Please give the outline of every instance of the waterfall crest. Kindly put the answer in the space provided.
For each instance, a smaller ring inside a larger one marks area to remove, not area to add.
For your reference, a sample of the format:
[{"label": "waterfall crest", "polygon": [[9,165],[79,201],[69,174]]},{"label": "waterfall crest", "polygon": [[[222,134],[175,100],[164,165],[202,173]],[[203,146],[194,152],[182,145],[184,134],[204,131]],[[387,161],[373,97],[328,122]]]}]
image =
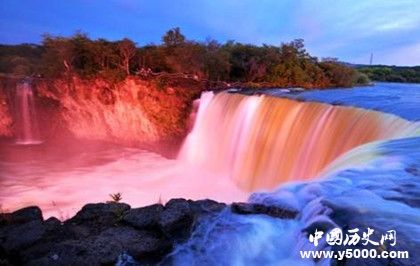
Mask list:
[{"label": "waterfall crest", "polygon": [[234,179],[241,188],[252,191],[258,189],[272,189],[282,183],[290,181],[303,180],[315,177],[330,163],[344,153],[360,145],[375,141],[419,135],[420,131],[419,123],[410,122],[394,115],[352,107],[336,106],[326,104],[310,102],[302,102],[263,95],[259,96],[248,96],[223,92],[216,95],[210,92],[202,94],[202,101],[206,104],[200,104],[195,125],[186,140],[179,155],[180,160],[197,165],[228,176]]}]

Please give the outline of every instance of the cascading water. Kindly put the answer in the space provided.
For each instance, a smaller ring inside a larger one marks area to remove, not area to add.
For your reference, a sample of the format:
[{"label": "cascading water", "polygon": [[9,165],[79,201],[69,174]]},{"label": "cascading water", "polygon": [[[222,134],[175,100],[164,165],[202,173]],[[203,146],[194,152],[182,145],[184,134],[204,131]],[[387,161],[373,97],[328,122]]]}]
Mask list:
[{"label": "cascading water", "polygon": [[31,85],[28,81],[24,81],[17,84],[16,91],[16,111],[17,115],[16,136],[16,144],[37,144],[41,143],[39,131],[38,121],[35,103],[33,90]]},{"label": "cascading water", "polygon": [[418,135],[420,131],[420,124],[410,122],[394,115],[356,108],[330,105],[311,102],[303,102],[267,96],[247,96],[238,94],[220,93],[214,96],[211,91],[203,94],[197,117],[197,121],[192,131],[187,138],[179,156],[180,160],[191,163],[232,178],[244,189],[254,191],[261,188],[272,189],[285,182],[307,179],[317,176],[326,166],[343,153],[362,144],[378,140],[406,137]]},{"label": "cascading water", "polygon": [[[279,187],[268,193],[255,193],[249,197],[250,202],[296,210],[300,213],[295,220],[283,220],[261,215],[236,215],[228,209],[221,213],[200,221],[189,241],[181,244],[165,259],[175,265],[364,265],[420,265],[420,261],[416,254],[420,248],[418,218],[420,214],[419,194],[420,156],[420,125],[394,115],[363,109],[289,100],[264,96],[251,96],[205,93],[204,98],[206,103],[200,111],[193,130],[188,137],[180,155],[180,159],[228,175],[247,189],[270,188]],[[329,258],[315,259],[302,259],[300,251],[376,248],[359,243],[356,247],[331,246],[323,239],[317,247],[307,237],[317,229],[326,233],[335,228],[339,228],[343,231],[356,228],[364,232],[368,228],[374,229],[376,238],[389,230],[395,230],[399,236],[396,247],[385,243],[381,248],[388,251],[407,251],[410,255],[408,259],[389,258],[363,259],[354,258],[332,263]],[[318,178],[307,181],[278,185],[286,181],[297,181],[312,177]]]},{"label": "cascading water", "polygon": [[[408,250],[411,256],[409,260],[384,260],[370,264],[364,260],[349,261],[346,265],[420,265],[415,253],[420,247],[419,207],[420,143],[419,108],[420,90],[410,85],[388,85],[367,88],[327,91],[322,93],[344,95],[354,103],[353,93],[362,103],[357,106],[368,109],[339,106],[264,96],[251,96],[223,93],[204,93],[201,98],[193,128],[182,148],[178,160],[169,160],[155,154],[134,148],[107,146],[102,143],[91,143],[92,147],[82,142],[64,143],[48,152],[43,145],[28,147],[10,145],[0,148],[0,185],[3,189],[0,198],[1,209],[13,210],[30,205],[40,205],[46,216],[53,215],[64,218],[72,215],[87,202],[104,202],[110,193],[121,192],[124,201],[135,207],[179,197],[195,199],[209,198],[224,202],[245,201],[247,197],[252,202],[296,210],[300,214],[292,220],[274,218],[266,215],[240,215],[232,213],[228,207],[222,212],[197,222],[192,236],[188,241],[178,244],[166,260],[179,265],[331,265],[330,261],[299,258],[299,250],[327,250],[332,248],[323,242],[316,247],[307,239],[311,229],[322,227],[326,232],[333,227],[348,228],[358,227],[363,232],[368,226],[381,233],[387,230],[398,230],[398,247],[385,247],[391,250]],[[115,116],[115,122],[125,119],[130,109],[121,108],[120,116]],[[270,193],[250,193],[262,189],[270,189]],[[101,115],[102,111],[91,106],[92,110]],[[381,102],[377,102],[377,94],[382,94]],[[78,115],[68,121],[78,122]],[[389,113],[368,110],[369,107]],[[381,109],[380,103],[386,103],[385,110]],[[80,149],[73,152],[69,148]]]}]

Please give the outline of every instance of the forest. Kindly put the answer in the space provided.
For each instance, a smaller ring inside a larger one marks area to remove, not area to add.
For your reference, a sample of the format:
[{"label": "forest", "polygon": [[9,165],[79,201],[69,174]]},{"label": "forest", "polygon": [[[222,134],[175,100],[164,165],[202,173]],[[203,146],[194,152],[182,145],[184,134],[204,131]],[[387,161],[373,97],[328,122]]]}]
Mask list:
[{"label": "forest", "polygon": [[420,83],[420,66],[409,67],[399,66],[392,66],[376,65],[371,66],[358,66],[357,69],[361,72],[367,75],[371,80],[376,81],[390,82],[415,83]]},{"label": "forest", "polygon": [[19,76],[32,76],[50,78],[55,78],[76,75],[82,79],[102,78],[112,81],[119,81],[130,75],[134,75],[144,78],[156,78],[162,74],[175,75],[180,75],[198,80],[220,81],[274,87],[300,87],[309,88],[350,87],[354,85],[369,83],[368,76],[373,76],[365,71],[361,72],[340,62],[334,58],[326,58],[320,59],[309,54],[305,48],[304,40],[298,39],[278,45],[260,45],[244,44],[233,41],[228,41],[223,44],[211,39],[201,42],[189,40],[184,36],[179,28],[174,28],[167,31],[162,37],[162,43],[137,46],[135,42],[127,38],[116,41],[110,41],[102,38],[91,40],[86,33],[78,32],[69,37],[45,35],[41,44],[0,45],[0,73]]}]

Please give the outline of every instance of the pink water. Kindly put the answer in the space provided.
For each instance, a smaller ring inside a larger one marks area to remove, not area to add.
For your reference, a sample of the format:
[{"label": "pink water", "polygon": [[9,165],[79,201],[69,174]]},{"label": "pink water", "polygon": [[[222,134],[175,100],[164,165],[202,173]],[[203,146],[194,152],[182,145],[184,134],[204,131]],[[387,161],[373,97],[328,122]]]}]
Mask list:
[{"label": "pink water", "polygon": [[231,180],[207,173],[178,161],[165,158],[158,154],[140,149],[121,147],[92,142],[81,142],[73,141],[65,143],[47,143],[39,145],[19,145],[4,142],[0,143],[0,202],[2,211],[12,211],[25,206],[36,205],[41,206],[45,217],[54,216],[64,219],[68,218],[75,214],[84,204],[94,202],[104,202],[112,199],[108,194],[122,193],[122,201],[128,203],[134,207],[142,206],[179,197],[195,199],[211,198],[215,200],[227,202],[245,200],[248,194],[239,190]]}]

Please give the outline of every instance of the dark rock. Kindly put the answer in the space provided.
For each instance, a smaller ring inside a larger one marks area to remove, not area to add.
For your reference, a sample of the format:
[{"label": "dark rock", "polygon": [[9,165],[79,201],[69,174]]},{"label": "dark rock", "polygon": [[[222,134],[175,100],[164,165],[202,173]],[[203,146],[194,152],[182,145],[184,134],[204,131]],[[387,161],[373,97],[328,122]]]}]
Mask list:
[{"label": "dark rock", "polygon": [[159,225],[163,232],[169,237],[177,239],[187,237],[191,231],[194,220],[193,212],[187,200],[183,199],[172,199],[165,205],[165,209],[162,212],[159,219]]},{"label": "dark rock", "polygon": [[213,200],[207,199],[203,199],[205,200],[200,200],[194,201],[190,200],[188,201],[191,209],[194,213],[195,215],[199,215],[213,213],[217,213],[221,211],[226,208],[227,205],[224,203],[220,203]]},{"label": "dark rock", "polygon": [[0,226],[4,225],[13,224],[21,224],[30,222],[35,221],[41,221],[43,220],[42,213],[39,207],[33,206],[29,207],[28,207],[21,209],[20,209],[12,213],[8,213],[2,214],[0,216]]},{"label": "dark rock", "polygon": [[0,265],[3,266],[12,266],[12,264],[7,260],[0,257]]},{"label": "dark rock", "polygon": [[111,265],[115,264],[120,254],[126,252],[138,260],[150,263],[156,263],[166,254],[172,249],[171,241],[146,231],[139,231],[129,227],[116,227],[103,231],[101,234],[81,240],[72,240],[63,242],[53,246],[48,253],[44,257],[33,260],[30,265]]},{"label": "dark rock", "polygon": [[124,215],[123,219],[124,223],[139,229],[153,229],[158,227],[159,218],[161,214],[164,209],[163,205],[159,204],[152,205],[140,208],[131,209]]},{"label": "dark rock", "polygon": [[0,213],[0,227],[4,226],[11,223],[11,214],[9,213]]},{"label": "dark rock", "polygon": [[84,226],[90,229],[89,230],[90,234],[97,234],[108,227],[112,226],[121,221],[126,212],[130,209],[130,205],[123,203],[98,203],[94,204],[88,204],[83,207],[75,216],[65,222],[65,224],[78,225]]},{"label": "dark rock", "polygon": [[[109,203],[87,204],[73,217],[63,223],[55,217],[43,221],[39,208],[33,207],[20,210],[13,213],[3,215],[0,221],[0,262],[5,264],[20,265],[113,265],[122,254],[135,258],[142,265],[153,265],[159,263],[166,255],[172,251],[174,243],[187,240],[196,223],[222,211],[226,209],[228,205],[211,200],[202,200],[196,201],[181,199],[172,199],[164,206],[157,204],[141,208],[131,209],[129,205],[120,203]],[[296,211],[261,204],[235,203],[230,206],[233,212],[241,214],[263,214],[278,218],[293,218],[297,215]]]},{"label": "dark rock", "polygon": [[294,210],[290,210],[274,206],[269,206],[261,204],[245,203],[232,203],[231,205],[231,209],[233,213],[248,215],[249,214],[264,214],[272,217],[286,219],[293,219],[297,216],[298,212]]},{"label": "dark rock", "polygon": [[112,228],[101,233],[99,237],[112,239],[116,240],[121,243],[124,250],[128,252],[128,254],[132,256],[138,260],[145,260],[160,259],[164,255],[168,253],[172,248],[172,241],[168,239],[162,235],[158,233],[148,231],[140,230],[135,230],[131,228],[127,227],[121,227],[117,228]]},{"label": "dark rock", "polygon": [[33,220],[33,221],[22,224],[4,226],[4,227],[0,229],[0,249],[1,249],[9,253],[10,252],[23,249],[28,247],[32,245],[36,242],[40,240],[45,232],[45,228],[42,221]]},{"label": "dark rock", "polygon": [[50,217],[49,219],[45,220],[45,223],[44,223],[47,227],[52,228],[56,228],[61,226],[62,224],[62,222],[58,219],[55,217]]},{"label": "dark rock", "polygon": [[113,259],[122,249],[120,244],[115,241],[107,241],[106,243],[102,243],[93,239],[86,239],[82,241],[72,240],[63,242],[58,244],[51,248],[49,252],[46,256],[35,259],[28,262],[27,265],[61,265],[65,266],[70,265],[92,265],[92,266],[104,264],[110,265],[114,263]]}]

